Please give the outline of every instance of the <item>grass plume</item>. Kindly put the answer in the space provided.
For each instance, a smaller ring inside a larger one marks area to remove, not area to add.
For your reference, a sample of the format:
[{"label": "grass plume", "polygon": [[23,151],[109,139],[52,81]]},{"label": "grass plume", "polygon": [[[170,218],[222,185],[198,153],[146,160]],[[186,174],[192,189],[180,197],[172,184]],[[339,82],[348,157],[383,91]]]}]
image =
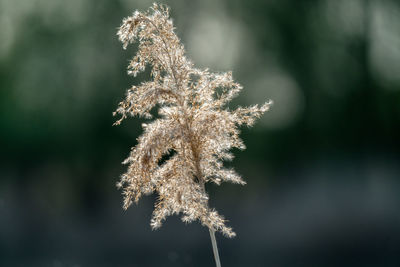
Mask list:
[{"label": "grass plume", "polygon": [[[222,162],[233,159],[232,148],[245,149],[244,143],[239,136],[239,126],[245,125],[250,126],[272,105],[271,100],[260,106],[240,107],[234,110],[228,109],[227,104],[242,90],[242,86],[233,80],[232,73],[213,73],[206,69],[197,69],[185,55],[184,47],[175,33],[173,23],[169,16],[169,11],[167,7],[156,4],[147,12],[134,11],[133,15],[124,19],[118,31],[118,36],[125,50],[130,43],[138,42],[138,51],[128,65],[128,73],[134,76],[150,67],[151,80],[132,87],[128,90],[125,99],[120,103],[114,115],[120,114],[121,118],[114,124],[119,124],[130,115],[151,119],[151,110],[157,106],[160,117],[143,125],[143,133],[138,139],[138,143],[124,162],[128,167],[117,186],[123,189],[124,207],[126,209],[134,202],[138,202],[141,196],[156,193],[158,197],[150,224],[154,230],[159,228],[166,217],[175,214],[181,214],[183,222],[187,223],[197,220],[209,229],[213,236],[216,230],[228,237],[236,236],[231,227],[227,226],[224,217],[208,205],[209,196],[205,190],[205,183],[214,183],[218,185],[222,182],[229,182],[244,185],[244,181],[233,169],[225,168]],[[173,151],[170,157],[166,156]]]}]

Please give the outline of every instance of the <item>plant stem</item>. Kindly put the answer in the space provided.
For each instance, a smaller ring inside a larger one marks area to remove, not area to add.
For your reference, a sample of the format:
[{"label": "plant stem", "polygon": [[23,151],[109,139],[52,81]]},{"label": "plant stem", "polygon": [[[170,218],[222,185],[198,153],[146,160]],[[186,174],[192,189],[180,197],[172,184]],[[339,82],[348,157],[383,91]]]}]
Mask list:
[{"label": "plant stem", "polygon": [[209,230],[209,231],[211,239],[213,250],[214,257],[215,259],[216,267],[221,267],[221,263],[220,262],[218,249],[216,240],[215,235],[215,231],[210,229]]}]

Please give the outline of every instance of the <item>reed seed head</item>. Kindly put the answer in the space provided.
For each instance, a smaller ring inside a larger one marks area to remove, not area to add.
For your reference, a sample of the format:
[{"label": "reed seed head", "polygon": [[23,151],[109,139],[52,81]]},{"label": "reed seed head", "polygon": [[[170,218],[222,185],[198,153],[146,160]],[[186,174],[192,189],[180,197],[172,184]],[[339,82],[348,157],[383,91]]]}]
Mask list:
[{"label": "reed seed head", "polygon": [[213,73],[206,69],[197,69],[185,55],[184,47],[175,33],[172,21],[169,17],[169,8],[162,5],[154,4],[148,12],[135,11],[131,16],[124,19],[117,34],[125,49],[133,42],[138,42],[138,51],[128,65],[128,74],[135,76],[150,67],[151,80],[128,89],[125,99],[120,103],[114,115],[118,114],[122,116],[115,124],[119,124],[128,116],[139,116],[151,119],[150,111],[157,106],[159,118],[143,125],[143,134],[138,138],[137,143],[124,163],[128,165],[128,169],[122,176],[117,186],[123,190],[125,210],[143,195],[156,193],[158,197],[150,224],[153,229],[159,228],[166,217],[175,214],[181,214],[183,222],[187,223],[197,220],[203,225],[214,231],[219,231],[230,238],[236,235],[226,224],[226,220],[214,209],[209,207],[208,202],[209,197],[205,190],[205,183],[211,182],[218,185],[222,182],[230,182],[244,185],[242,178],[232,169],[223,167],[224,161],[233,159],[232,148],[244,149],[245,147],[239,136],[239,126],[245,125],[252,126],[257,118],[269,109],[272,102],[267,102],[261,106],[241,107],[231,111],[226,105],[243,89],[241,85],[233,80],[232,73]]}]

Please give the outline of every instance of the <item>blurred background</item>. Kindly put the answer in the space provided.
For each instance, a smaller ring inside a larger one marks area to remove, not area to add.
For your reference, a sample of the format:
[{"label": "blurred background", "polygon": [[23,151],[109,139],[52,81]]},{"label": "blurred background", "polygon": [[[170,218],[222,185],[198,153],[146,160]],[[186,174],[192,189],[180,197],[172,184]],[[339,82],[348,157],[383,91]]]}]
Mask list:
[{"label": "blurred background", "polygon": [[[208,67],[214,71],[233,71],[234,76],[245,88],[232,105],[247,105],[274,99],[274,107],[252,129],[242,128],[242,136],[247,146],[244,152],[235,151],[236,159],[231,163],[248,183],[245,187],[229,184],[207,186],[212,205],[227,217],[238,236],[232,240],[217,236],[223,266],[400,266],[400,3],[396,0],[250,0],[188,1],[162,1],[170,6],[177,32],[197,67]],[[149,224],[155,196],[146,197],[127,211],[122,211],[122,195],[114,185],[127,167],[121,165],[141,132],[141,119],[128,119],[120,127],[114,127],[112,113],[130,85],[142,82],[126,74],[127,61],[135,54],[134,46],[124,52],[115,34],[122,20],[136,9],[145,10],[153,3],[148,0],[0,0],[0,266],[98,267],[113,266],[215,266],[208,231],[197,223],[185,225],[175,216],[168,219],[159,231],[151,231]]]}]

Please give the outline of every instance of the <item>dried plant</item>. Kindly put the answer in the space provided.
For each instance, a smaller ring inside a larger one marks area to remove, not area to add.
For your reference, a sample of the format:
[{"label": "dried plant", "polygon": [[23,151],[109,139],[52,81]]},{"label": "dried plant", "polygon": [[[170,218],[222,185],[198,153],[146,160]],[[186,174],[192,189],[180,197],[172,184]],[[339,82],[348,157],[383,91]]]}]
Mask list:
[{"label": "dried plant", "polygon": [[216,248],[214,231],[219,231],[230,238],[236,234],[225,224],[226,220],[208,205],[208,196],[205,190],[205,183],[212,182],[218,185],[224,181],[244,185],[242,178],[232,169],[224,168],[223,161],[232,160],[233,156],[229,151],[233,148],[245,149],[245,145],[239,137],[239,126],[244,125],[251,126],[257,118],[270,108],[271,101],[261,106],[241,107],[231,111],[226,107],[227,103],[238,94],[243,87],[234,81],[231,72],[218,74],[195,68],[186,57],[184,48],[176,34],[167,7],[155,4],[148,12],[143,13],[135,11],[132,16],[125,18],[117,34],[125,50],[129,43],[138,42],[138,50],[128,67],[128,73],[135,76],[150,66],[152,80],[140,84],[129,89],[125,99],[120,103],[114,115],[118,113],[123,116],[114,124],[118,124],[129,115],[152,119],[151,110],[157,105],[159,117],[149,123],[143,124],[144,133],[137,139],[138,143],[124,163],[129,165],[127,172],[122,175],[118,187],[123,188],[125,210],[134,202],[138,202],[141,196],[156,192],[158,196],[151,222],[152,229],[158,229],[167,216],[175,214],[182,214],[182,221],[187,223],[198,220],[210,230],[214,248]]}]

